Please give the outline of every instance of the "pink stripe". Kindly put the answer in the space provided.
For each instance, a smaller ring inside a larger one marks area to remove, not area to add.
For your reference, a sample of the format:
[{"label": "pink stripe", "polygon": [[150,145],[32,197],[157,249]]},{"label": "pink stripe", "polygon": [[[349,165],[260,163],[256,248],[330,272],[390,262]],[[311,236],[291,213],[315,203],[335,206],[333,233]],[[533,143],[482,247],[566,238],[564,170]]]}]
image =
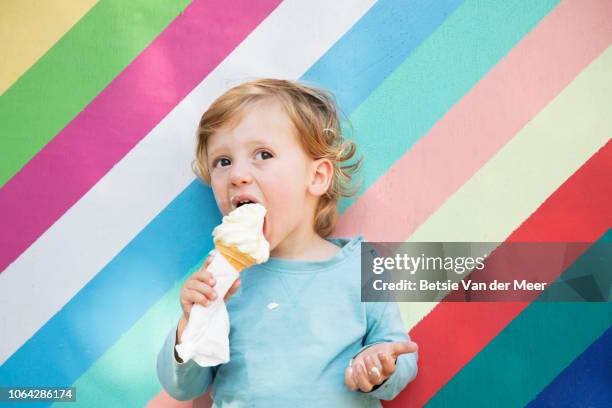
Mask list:
[{"label": "pink stripe", "polygon": [[136,59],[63,130],[0,190],[1,209],[0,214],[0,272],[7,267],[96,183],[143,138],[253,30],[281,1],[277,0],[250,1],[246,0],[196,0],[162,32]]},{"label": "pink stripe", "polygon": [[502,60],[420,140],[344,214],[334,232],[334,236],[348,236],[363,232],[369,241],[404,241],[408,237],[530,120],[541,110],[594,59],[610,44],[612,37],[612,25],[608,19],[612,14],[612,2],[604,0],[568,0],[559,5]]},{"label": "pink stripe", "polygon": [[169,396],[166,392],[162,390],[162,391],[151,400],[150,400],[146,406],[148,408],[196,408],[196,405],[194,404],[194,400],[183,401],[179,401]]},{"label": "pink stripe", "polygon": [[156,397],[149,401],[146,407],[150,408],[210,408],[212,405],[212,400],[210,394],[210,390],[200,396],[192,400],[186,401],[179,401],[169,396],[163,389]]}]

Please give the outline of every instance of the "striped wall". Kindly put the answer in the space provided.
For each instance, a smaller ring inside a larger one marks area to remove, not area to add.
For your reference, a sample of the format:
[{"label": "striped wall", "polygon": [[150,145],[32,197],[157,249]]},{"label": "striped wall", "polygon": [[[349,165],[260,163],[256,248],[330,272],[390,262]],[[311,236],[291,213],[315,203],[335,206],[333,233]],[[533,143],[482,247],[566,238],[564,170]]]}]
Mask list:
[{"label": "striped wall", "polygon": [[[299,79],[331,90],[353,127],[352,136],[365,158],[359,195],[341,202],[341,217],[333,236],[363,235],[370,241],[564,241],[611,242],[612,234],[612,2],[606,0],[339,0],[335,1],[261,0],[57,0],[52,2],[5,0],[0,7],[0,140],[0,386],[77,386],[78,400],[68,406],[210,407],[209,393],[193,401],[176,402],[160,388],[154,365],[165,336],[180,316],[178,289],[211,248],[210,233],[221,218],[210,189],[197,180],[190,170],[196,122],[208,105],[231,86],[259,76]],[[420,349],[419,374],[394,401],[383,401],[387,407],[448,406],[603,406],[610,402],[612,303],[536,303],[401,303],[402,317]]]}]

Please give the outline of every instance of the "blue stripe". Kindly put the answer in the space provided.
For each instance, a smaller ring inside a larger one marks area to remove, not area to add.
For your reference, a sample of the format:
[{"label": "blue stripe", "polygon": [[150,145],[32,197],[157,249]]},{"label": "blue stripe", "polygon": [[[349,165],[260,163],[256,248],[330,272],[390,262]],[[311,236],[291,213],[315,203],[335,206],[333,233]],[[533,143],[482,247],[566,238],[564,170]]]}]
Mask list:
[{"label": "blue stripe", "polygon": [[28,341],[0,367],[0,385],[5,386],[69,386],[125,332],[192,267],[212,248],[210,233],[219,220],[220,215],[210,189],[195,180],[148,225],[108,264]]},{"label": "blue stripe", "polygon": [[[70,385],[125,332],[195,264],[212,248],[211,233],[221,218],[211,190],[195,180],[106,266],[59,312],[0,367],[0,383],[4,386],[32,385],[61,386]],[[457,0],[431,2],[422,0],[400,7],[401,1],[384,1],[377,3],[303,77],[333,91],[343,98],[343,103],[353,107],[373,89],[408,55],[462,2]],[[412,27],[393,23],[396,13],[412,22],[420,22]],[[356,42],[368,37],[379,49],[375,53]],[[342,67],[342,74],[349,78],[359,78],[359,82],[342,82],[338,72],[323,67]],[[354,59],[349,65],[346,60],[346,55],[352,55]],[[402,42],[406,37],[412,37],[412,41]],[[380,60],[381,55],[394,57]],[[359,92],[352,87],[363,87]],[[367,68],[376,64],[376,70]]]},{"label": "blue stripe", "polygon": [[[127,330],[211,248],[210,233],[221,219],[210,189],[194,181],[59,312],[0,368],[0,382],[4,385],[38,384],[64,386],[72,383]],[[403,58],[410,55],[458,5],[458,1],[414,2],[401,8],[401,1],[380,1],[323,57],[302,78],[332,90],[337,96],[342,110],[348,114],[400,64]],[[398,11],[404,20],[400,23],[394,22]],[[368,40],[367,47],[355,42]],[[407,8],[411,12],[401,14]],[[466,29],[472,24],[466,21]]]},{"label": "blue stripe", "polygon": [[[579,356],[566,368],[527,405],[528,408],[545,407],[603,407],[610,406],[612,401],[612,325]],[[607,244],[612,243],[612,227],[598,242]],[[607,287],[601,287],[606,296],[608,303],[611,295],[609,281]]]},{"label": "blue stripe", "polygon": [[368,97],[384,80],[391,73],[464,1],[460,0],[416,0],[408,2],[404,0],[384,0],[375,4],[361,20],[338,41],[301,79],[304,81],[319,84],[333,93],[340,108],[347,115],[354,111],[360,103]]},{"label": "blue stripe", "polygon": [[[457,406],[490,406],[513,407],[525,406],[596,339],[612,325],[612,302],[563,301],[546,301],[549,287],[511,322],[477,354],[436,394],[426,404],[427,408]],[[564,282],[569,277],[593,275],[598,282],[607,282],[605,275],[612,261],[609,244],[612,240],[611,228],[571,263],[554,282]],[[570,398],[564,406],[600,406],[576,403]]]},{"label": "blue stripe", "polygon": [[561,373],[532,401],[527,406],[528,408],[551,407],[608,407],[612,405],[612,326]]}]

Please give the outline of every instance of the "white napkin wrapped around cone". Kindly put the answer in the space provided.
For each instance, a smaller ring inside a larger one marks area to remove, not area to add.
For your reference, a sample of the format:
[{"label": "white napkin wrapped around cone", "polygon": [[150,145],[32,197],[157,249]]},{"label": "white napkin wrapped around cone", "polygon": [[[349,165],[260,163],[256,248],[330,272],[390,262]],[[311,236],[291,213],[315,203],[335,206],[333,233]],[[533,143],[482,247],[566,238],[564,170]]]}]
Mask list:
[{"label": "white napkin wrapped around cone", "polygon": [[241,271],[255,264],[267,261],[269,254],[269,244],[266,240],[263,231],[263,226],[266,209],[260,203],[242,205],[223,218],[223,222],[213,230],[213,234],[216,251],[208,269],[212,274],[217,283],[214,287],[217,297],[207,308],[199,304],[195,304],[191,310],[188,323],[181,337],[181,343],[176,346],[177,355],[184,361],[193,360],[202,367],[214,366],[226,363],[230,360],[229,334],[230,328],[229,317],[225,303],[223,299]]}]

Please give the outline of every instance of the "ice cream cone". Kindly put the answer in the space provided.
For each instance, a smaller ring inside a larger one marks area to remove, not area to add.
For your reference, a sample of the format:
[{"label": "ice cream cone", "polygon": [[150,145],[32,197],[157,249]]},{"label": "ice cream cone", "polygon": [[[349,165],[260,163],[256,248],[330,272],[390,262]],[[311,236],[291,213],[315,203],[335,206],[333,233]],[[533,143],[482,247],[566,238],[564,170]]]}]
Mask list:
[{"label": "ice cream cone", "polygon": [[232,246],[226,244],[222,241],[216,241],[215,246],[217,253],[223,256],[234,268],[238,273],[245,269],[257,263],[256,259],[248,254],[243,253],[238,249]]},{"label": "ice cream cone", "polygon": [[226,307],[223,299],[234,281],[239,277],[238,273],[251,266],[265,262],[269,256],[269,245],[263,233],[263,226],[266,209],[259,203],[242,205],[223,218],[223,222],[213,230],[214,244],[217,252],[208,266],[208,270],[216,280],[215,290],[219,297],[208,308],[195,303],[192,308],[187,325],[182,335],[182,343],[175,346],[180,358],[184,361],[192,359],[199,365],[205,367],[223,364],[229,361],[229,319]]}]

